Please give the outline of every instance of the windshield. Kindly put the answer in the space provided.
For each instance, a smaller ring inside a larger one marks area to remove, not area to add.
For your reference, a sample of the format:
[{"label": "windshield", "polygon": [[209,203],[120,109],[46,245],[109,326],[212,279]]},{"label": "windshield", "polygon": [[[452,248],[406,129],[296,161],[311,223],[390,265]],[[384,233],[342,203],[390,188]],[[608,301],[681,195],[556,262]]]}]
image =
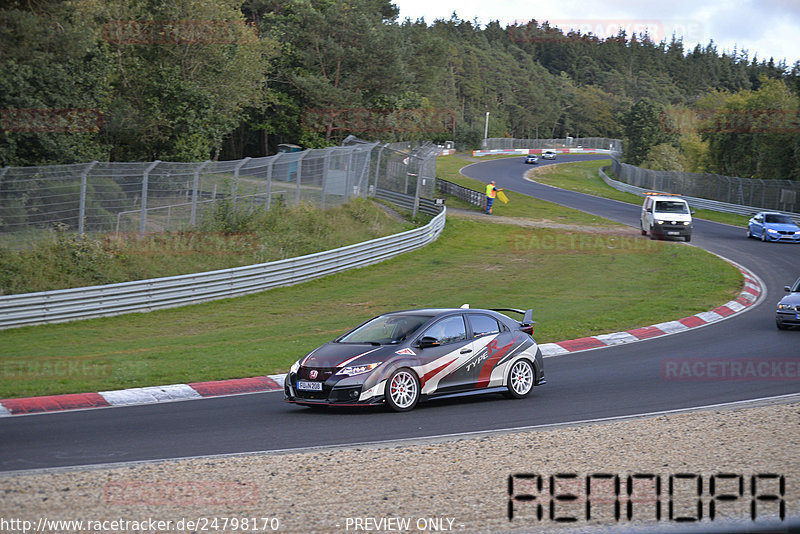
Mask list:
[{"label": "windshield", "polygon": [[655,212],[670,213],[678,213],[683,214],[688,213],[687,205],[683,202],[679,201],[656,201]]},{"label": "windshield", "polygon": [[794,224],[792,220],[789,216],[781,214],[765,214],[765,222],[768,223],[790,224]]},{"label": "windshield", "polygon": [[377,317],[339,338],[335,342],[344,343],[363,343],[394,344],[405,340],[410,336],[432,317],[424,315],[409,315],[389,314]]}]

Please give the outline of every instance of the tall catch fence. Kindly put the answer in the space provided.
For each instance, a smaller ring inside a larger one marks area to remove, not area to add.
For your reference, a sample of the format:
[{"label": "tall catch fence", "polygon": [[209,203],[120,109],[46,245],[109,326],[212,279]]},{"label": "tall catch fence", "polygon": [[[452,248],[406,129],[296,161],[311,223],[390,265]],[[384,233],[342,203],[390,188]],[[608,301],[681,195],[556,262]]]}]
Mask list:
[{"label": "tall catch fence", "polygon": [[[275,203],[290,205],[305,203],[321,208],[339,205],[355,197],[373,196],[382,190],[418,197],[433,198],[434,190],[436,147],[429,143],[417,146],[406,143],[380,144],[355,139],[344,146],[277,154],[273,156],[229,161],[181,162],[94,162],[83,164],[28,167],[7,167],[0,169],[0,243],[32,239],[47,235],[55,225],[61,224],[78,233],[138,232],[143,233],[182,230],[196,226],[219,210],[255,209],[260,206],[269,208]],[[414,212],[420,202],[414,201]]]},{"label": "tall catch fence", "polygon": [[607,150],[613,153],[622,153],[622,141],[618,139],[593,137],[583,138],[569,138],[543,139],[488,138],[482,141],[482,149],[487,150],[514,149],[554,149],[577,148],[601,150]]},{"label": "tall catch fence", "polygon": [[645,189],[678,194],[753,208],[752,213],[761,209],[800,213],[800,181],[789,180],[751,179],[724,176],[716,174],[650,170],[623,163],[613,158],[612,169],[616,180]]},{"label": "tall catch fence", "polygon": [[[671,193],[745,207],[744,212],[753,213],[760,210],[772,210],[796,213],[800,213],[800,180],[752,179],[725,176],[717,174],[651,170],[620,162],[617,157],[613,156],[612,170],[616,180],[639,188]],[[576,148],[608,150],[615,156],[622,153],[622,140],[606,138],[521,139],[507,138],[490,138],[483,141],[483,148],[487,150],[502,149],[543,149]],[[731,211],[728,207],[723,211]]]}]

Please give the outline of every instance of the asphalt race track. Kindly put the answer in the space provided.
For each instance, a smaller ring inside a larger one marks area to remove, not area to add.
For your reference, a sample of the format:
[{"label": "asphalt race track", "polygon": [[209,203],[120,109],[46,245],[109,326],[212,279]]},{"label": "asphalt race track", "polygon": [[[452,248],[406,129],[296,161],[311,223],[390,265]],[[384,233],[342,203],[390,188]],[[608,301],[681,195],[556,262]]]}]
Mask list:
[{"label": "asphalt race track", "polygon": [[[745,229],[696,219],[692,244],[724,256],[749,268],[764,281],[766,297],[748,311],[725,321],[683,333],[631,344],[550,358],[546,362],[547,385],[537,389],[528,399],[512,401],[495,395],[429,402],[408,413],[392,413],[378,409],[314,411],[284,403],[282,391],[149,405],[0,418],[0,471],[6,471],[256,451],[268,451],[353,444],[535,426],[656,412],[798,393],[800,381],[767,379],[699,381],[666,380],[662,375],[662,361],[675,358],[720,359],[800,359],[800,331],[777,331],[774,322],[774,307],[786,286],[800,276],[800,246],[765,243],[745,238]],[[638,227],[639,206],[564,191],[525,181],[520,177],[528,167],[517,157],[471,165],[463,173],[485,181],[493,178],[500,186]],[[599,156],[560,156],[556,162],[604,158]]]}]

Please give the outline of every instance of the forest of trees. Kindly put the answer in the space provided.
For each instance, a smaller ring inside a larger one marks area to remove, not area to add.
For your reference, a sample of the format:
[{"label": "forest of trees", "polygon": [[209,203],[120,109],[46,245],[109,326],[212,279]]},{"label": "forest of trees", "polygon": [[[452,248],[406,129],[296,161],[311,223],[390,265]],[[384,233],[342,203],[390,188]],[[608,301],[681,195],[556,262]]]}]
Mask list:
[{"label": "forest of trees", "polygon": [[[387,0],[97,0],[17,0],[0,12],[0,167],[108,160],[116,161],[233,159],[274,153],[279,142],[315,147],[337,144],[348,134],[375,140],[453,139],[462,150],[479,146],[487,110],[490,114],[489,136],[527,138],[595,136],[624,138],[626,162],[657,169],[717,172],[746,177],[800,179],[800,60],[790,66],[741,51],[719,52],[713,42],[687,50],[679,39],[655,43],[646,36],[621,33],[611,38],[564,32],[538,21],[504,27],[495,21],[483,27],[454,15],[445,21],[399,20],[397,7]],[[101,120],[63,123],[65,110],[96,114]],[[31,119],[30,109],[58,110],[60,119]]]}]

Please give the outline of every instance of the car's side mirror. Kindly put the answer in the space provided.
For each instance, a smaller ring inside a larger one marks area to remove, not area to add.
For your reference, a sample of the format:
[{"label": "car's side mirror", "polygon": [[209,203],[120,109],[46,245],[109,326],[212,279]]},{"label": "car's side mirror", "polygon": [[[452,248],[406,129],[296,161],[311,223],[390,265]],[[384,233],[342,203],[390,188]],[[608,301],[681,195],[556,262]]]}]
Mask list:
[{"label": "car's side mirror", "polygon": [[440,341],[433,337],[429,336],[425,336],[419,340],[417,344],[420,349],[428,348],[436,346],[440,346]]},{"label": "car's side mirror", "polygon": [[690,210],[690,212],[693,216],[695,214],[695,210]]},{"label": "car's side mirror", "polygon": [[785,293],[786,292],[791,292],[791,290],[790,286],[784,286]]}]

